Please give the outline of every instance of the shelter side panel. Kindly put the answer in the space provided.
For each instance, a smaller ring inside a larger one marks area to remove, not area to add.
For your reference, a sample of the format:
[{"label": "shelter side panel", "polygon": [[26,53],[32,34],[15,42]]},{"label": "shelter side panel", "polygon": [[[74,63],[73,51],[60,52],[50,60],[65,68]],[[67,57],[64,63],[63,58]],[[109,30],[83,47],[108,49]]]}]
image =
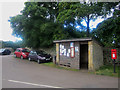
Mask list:
[{"label": "shelter side panel", "polygon": [[102,46],[101,46],[95,42],[93,42],[93,59],[94,69],[98,69],[99,67],[103,65],[103,50]]},{"label": "shelter side panel", "polygon": [[77,69],[79,69],[79,42],[65,42],[67,43],[63,42],[65,43],[60,43],[59,50],[60,48],[59,52],[60,50],[60,63],[58,64],[62,65]]}]

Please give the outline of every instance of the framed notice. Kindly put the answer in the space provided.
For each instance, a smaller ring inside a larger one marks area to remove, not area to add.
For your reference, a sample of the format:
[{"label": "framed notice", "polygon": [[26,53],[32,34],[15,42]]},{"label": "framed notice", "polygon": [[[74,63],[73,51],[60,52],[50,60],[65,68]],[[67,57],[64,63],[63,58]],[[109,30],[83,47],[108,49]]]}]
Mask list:
[{"label": "framed notice", "polygon": [[75,57],[75,49],[76,48],[72,47],[70,49],[70,57],[73,58]]}]

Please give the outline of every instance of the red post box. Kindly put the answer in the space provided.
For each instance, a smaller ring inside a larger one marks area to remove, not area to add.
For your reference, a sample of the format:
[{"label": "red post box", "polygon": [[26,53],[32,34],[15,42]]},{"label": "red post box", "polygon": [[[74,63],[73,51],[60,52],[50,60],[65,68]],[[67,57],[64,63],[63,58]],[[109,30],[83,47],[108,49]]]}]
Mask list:
[{"label": "red post box", "polygon": [[114,73],[116,73],[115,68],[115,59],[117,59],[117,50],[115,49],[111,49],[111,58],[113,59],[114,67]]},{"label": "red post box", "polygon": [[111,58],[113,59],[117,59],[117,50],[115,49],[111,49]]}]

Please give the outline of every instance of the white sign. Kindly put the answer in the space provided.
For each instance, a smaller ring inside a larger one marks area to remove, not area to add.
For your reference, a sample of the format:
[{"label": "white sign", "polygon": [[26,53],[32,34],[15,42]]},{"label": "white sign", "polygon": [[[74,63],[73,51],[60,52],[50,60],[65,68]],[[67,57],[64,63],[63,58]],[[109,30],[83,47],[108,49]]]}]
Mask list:
[{"label": "white sign", "polygon": [[75,51],[78,52],[78,47],[75,47]]},{"label": "white sign", "polygon": [[64,49],[64,45],[62,45],[62,49]]},{"label": "white sign", "polygon": [[67,53],[67,57],[69,57],[69,53]]},{"label": "white sign", "polygon": [[71,50],[71,57],[73,58],[75,56],[74,47],[72,47]]},{"label": "white sign", "polygon": [[68,53],[70,53],[70,49],[68,49]]},{"label": "white sign", "polygon": [[64,49],[64,56],[66,56],[66,49]]},{"label": "white sign", "polygon": [[61,50],[62,46],[60,43],[60,48]]},{"label": "white sign", "polygon": [[74,47],[74,43],[72,41],[70,44],[70,47]]}]

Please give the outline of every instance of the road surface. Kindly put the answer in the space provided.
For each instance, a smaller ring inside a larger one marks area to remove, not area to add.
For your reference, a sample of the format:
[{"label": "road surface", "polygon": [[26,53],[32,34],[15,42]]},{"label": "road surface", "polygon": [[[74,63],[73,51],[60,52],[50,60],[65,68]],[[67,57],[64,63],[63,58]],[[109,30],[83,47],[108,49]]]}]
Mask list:
[{"label": "road surface", "polygon": [[27,60],[22,60],[18,58],[14,58],[14,56],[12,55],[6,55],[4,56],[0,56],[1,57],[2,57],[2,88],[118,88],[118,78],[114,77],[103,76],[97,75],[89,74],[86,72],[78,71],[73,71],[63,70],[51,67],[45,66],[36,62],[32,61],[31,62]]}]

